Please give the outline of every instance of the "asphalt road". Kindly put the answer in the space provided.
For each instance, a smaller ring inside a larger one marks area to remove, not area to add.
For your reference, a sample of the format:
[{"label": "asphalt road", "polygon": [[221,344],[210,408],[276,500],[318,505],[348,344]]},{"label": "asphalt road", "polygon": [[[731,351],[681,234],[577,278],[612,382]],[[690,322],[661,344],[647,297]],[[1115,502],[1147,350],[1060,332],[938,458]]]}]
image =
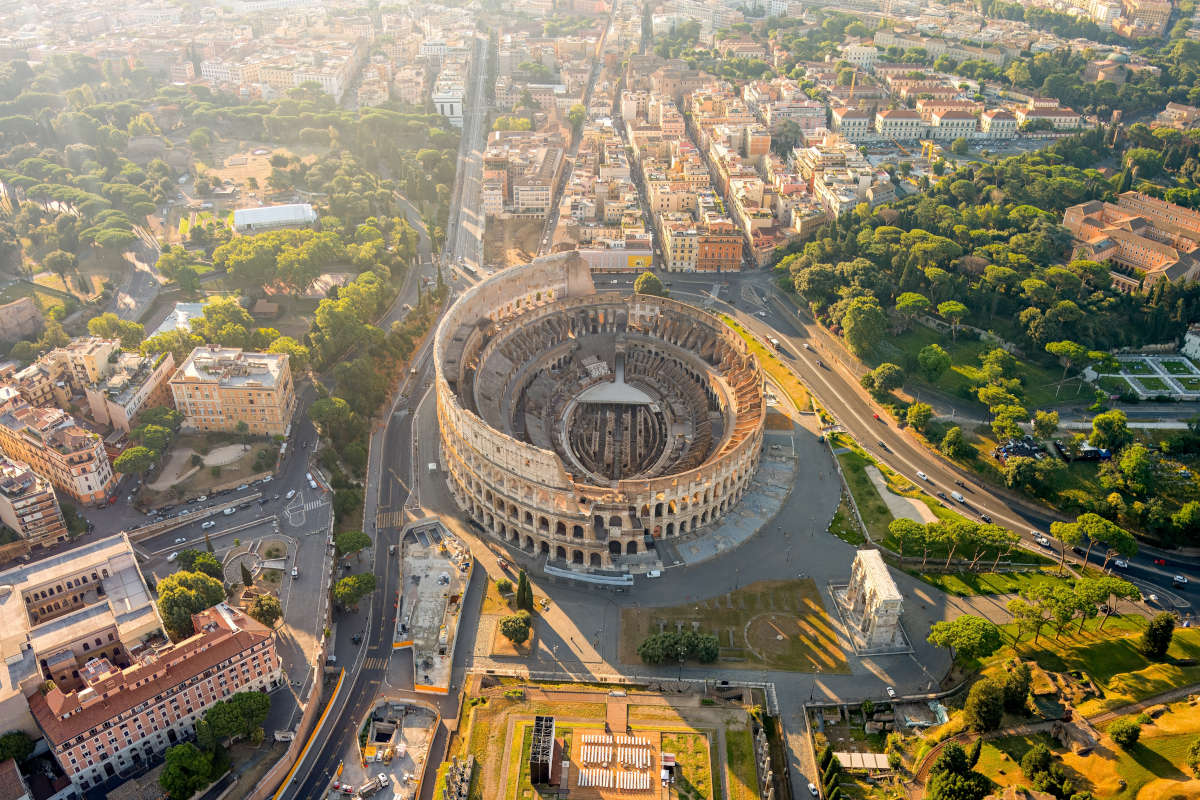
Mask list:
[{"label": "asphalt road", "polygon": [[[964,503],[938,499],[946,506],[975,519],[983,514],[1022,536],[1023,545],[1033,551],[1061,555],[1056,541],[1047,549],[1033,541],[1037,533],[1048,534],[1051,522],[1068,518],[982,484],[917,441],[915,435],[895,427],[884,410],[860,386],[854,363],[838,341],[812,320],[797,314],[788,303],[778,297],[768,272],[699,277],[665,273],[662,277],[683,300],[697,301],[720,281],[730,285],[721,288],[716,306],[734,316],[765,342],[773,336],[783,344],[781,355],[840,425],[877,459],[905,475],[931,496],[959,491],[966,498]],[[1145,593],[1155,593],[1166,607],[1177,596],[1176,608],[1187,608],[1200,597],[1189,571],[1196,567],[1185,560],[1155,551],[1126,560],[1129,567],[1118,572],[1138,583]],[[1185,587],[1172,587],[1172,578],[1180,573],[1190,579]],[[1094,547],[1090,559],[1098,566],[1104,561],[1104,552]],[[750,288],[759,302],[746,300],[742,288]],[[918,471],[926,473],[926,482],[915,476]],[[1077,555],[1070,553],[1067,560],[1082,561]],[[1153,564],[1154,558],[1164,558],[1166,564]]]}]

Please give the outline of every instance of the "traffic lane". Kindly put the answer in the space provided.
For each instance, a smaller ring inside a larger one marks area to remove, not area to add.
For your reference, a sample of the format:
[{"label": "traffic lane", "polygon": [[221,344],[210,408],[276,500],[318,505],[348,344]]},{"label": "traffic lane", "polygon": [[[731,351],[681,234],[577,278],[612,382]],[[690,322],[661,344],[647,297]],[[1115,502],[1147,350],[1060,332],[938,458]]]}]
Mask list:
[{"label": "traffic lane", "polygon": [[[956,473],[943,466],[944,462],[912,444],[907,437],[883,419],[875,420],[873,411],[858,413],[851,411],[858,425],[856,429],[846,426],[852,434],[858,431],[868,437],[855,436],[863,447],[891,466],[904,448],[910,452],[909,467],[915,462],[930,479],[925,481],[916,476],[916,469],[904,474],[916,485],[948,508],[972,512],[977,516],[986,512],[996,520],[1027,526],[1012,528],[1034,552],[1048,549],[1036,544],[1035,536],[1048,534],[1052,518],[1013,508],[1007,501],[990,493],[983,487],[965,480]],[[1133,559],[1124,559],[1135,578],[1167,588],[1177,573],[1189,578],[1186,585],[1167,589],[1175,593],[1195,597],[1195,582],[1180,569],[1159,568]],[[842,378],[840,372],[832,368],[826,369],[806,360],[788,355],[783,358],[794,367],[808,367],[808,375],[822,379],[839,400],[843,398],[832,385]],[[768,312],[765,318],[756,314],[736,313],[753,328],[755,317],[765,323],[782,323],[782,316]],[[961,504],[937,497],[939,484],[947,489],[944,493],[961,490],[967,502]],[[1103,564],[1103,552],[1098,553],[1094,547],[1088,561],[1098,566]],[[787,318],[787,323],[808,333],[804,321]],[[878,446],[878,441],[890,441],[887,452]],[[843,391],[853,391],[846,381],[842,380]],[[1048,548],[1055,557],[1060,556],[1057,547]],[[868,439],[872,433],[880,438],[873,443]],[[801,346],[797,352],[812,353]],[[804,378],[805,369],[796,369]],[[850,409],[850,404],[844,403],[844,409]],[[840,415],[839,422],[846,423]]]},{"label": "traffic lane", "polygon": [[[768,311],[765,317],[735,309],[734,315],[762,339],[773,335],[782,338],[787,347],[781,358],[793,368],[827,406],[834,410],[838,421],[869,451],[916,483],[922,483],[915,473],[921,470],[931,477],[933,484],[953,485],[971,493],[969,505],[978,515],[981,511],[1009,525],[1025,539],[1032,539],[1028,530],[1047,527],[1052,518],[1021,508],[1014,508],[1009,502],[991,494],[986,488],[970,482],[969,477],[952,470],[944,461],[912,442],[883,418],[875,419],[877,413],[858,385],[851,385],[834,363],[818,364],[821,352],[804,350],[802,338],[779,329],[785,320],[781,315]],[[807,327],[801,321],[788,318],[786,323],[808,335]],[[837,404],[827,402],[828,395],[837,398]],[[886,453],[877,444],[882,440],[887,447]],[[960,480],[966,485],[960,488],[954,482]]]}]

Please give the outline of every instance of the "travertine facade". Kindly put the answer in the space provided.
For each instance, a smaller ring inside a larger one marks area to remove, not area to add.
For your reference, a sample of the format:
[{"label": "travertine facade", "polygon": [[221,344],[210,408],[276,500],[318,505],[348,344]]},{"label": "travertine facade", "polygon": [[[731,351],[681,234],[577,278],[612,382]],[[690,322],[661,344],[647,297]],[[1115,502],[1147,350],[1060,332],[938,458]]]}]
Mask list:
[{"label": "travertine facade", "polygon": [[672,537],[715,522],[739,500],[759,463],[765,413],[760,367],[739,336],[714,317],[672,299],[597,292],[586,264],[576,253],[547,257],[506,271],[468,290],[446,314],[437,331],[434,347],[442,451],[455,499],[484,530],[515,546],[571,567],[613,567],[617,556],[638,553],[649,537]]},{"label": "travertine facade", "polygon": [[849,617],[848,621],[866,649],[871,649],[891,646],[900,636],[900,617],[902,610],[902,597],[878,550],[859,550],[854,560],[850,582],[846,590],[844,605]]}]

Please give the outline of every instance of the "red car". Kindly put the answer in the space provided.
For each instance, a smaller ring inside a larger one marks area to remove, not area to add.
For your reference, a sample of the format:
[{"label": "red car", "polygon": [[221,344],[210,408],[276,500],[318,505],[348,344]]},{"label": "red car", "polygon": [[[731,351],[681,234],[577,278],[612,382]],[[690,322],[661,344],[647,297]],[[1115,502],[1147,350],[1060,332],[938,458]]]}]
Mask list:
[{"label": "red car", "polygon": [[1156,565],[1165,566],[1167,562],[1164,558],[1155,558],[1152,562]]},{"label": "red car", "polygon": [[875,413],[874,415],[873,413],[873,417],[876,421],[880,420],[880,418],[879,414]]}]

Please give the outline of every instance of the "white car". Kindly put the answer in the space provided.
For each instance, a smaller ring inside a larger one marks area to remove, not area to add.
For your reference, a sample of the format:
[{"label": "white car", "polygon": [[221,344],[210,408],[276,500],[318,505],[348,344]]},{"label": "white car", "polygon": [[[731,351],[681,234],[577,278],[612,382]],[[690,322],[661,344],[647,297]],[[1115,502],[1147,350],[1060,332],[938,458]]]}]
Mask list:
[{"label": "white car", "polygon": [[380,773],[376,776],[381,786],[386,787],[390,785],[390,780],[385,773]]},{"label": "white car", "polygon": [[295,489],[291,489],[286,493],[285,498],[291,500],[297,493]]},{"label": "white car", "polygon": [[299,577],[299,571],[297,567],[293,567],[292,569],[291,567],[291,577],[295,579]]},{"label": "white car", "polygon": [[887,686],[886,689],[889,698],[896,698],[896,693],[895,689],[891,686]]},{"label": "white car", "polygon": [[177,537],[174,541],[175,544],[179,544],[187,542],[185,537]]},{"label": "white car", "polygon": [[167,557],[167,562],[174,562],[178,557],[178,552],[171,552]]},{"label": "white car", "polygon": [[243,484],[239,486],[238,486],[236,490],[237,491],[243,491],[249,488],[249,484]]},{"label": "white car", "polygon": [[1189,579],[1182,575],[1176,574],[1172,579],[1172,583],[1176,586],[1183,586],[1189,584]]},{"label": "white car", "polygon": [[1034,537],[1035,542],[1040,546],[1047,548],[1049,548],[1052,546],[1050,540],[1046,536],[1039,534]]},{"label": "white car", "polygon": [[1120,559],[1115,559],[1113,562],[1113,567],[1121,569],[1128,569],[1128,564],[1126,560]]},{"label": "white car", "polygon": [[223,514],[227,516],[232,514],[236,512],[236,507],[228,507],[223,510]]},{"label": "white car", "polygon": [[819,797],[819,793],[817,788],[815,784],[809,781],[808,785],[808,789],[810,793],[813,797]]},{"label": "white car", "polygon": [[207,501],[208,497],[209,496],[203,495],[202,495],[197,498],[196,497],[197,502],[203,502]]},{"label": "white car", "polygon": [[922,481],[929,482],[929,478],[925,473],[921,471],[916,471],[916,477]]},{"label": "white car", "polygon": [[316,490],[318,488],[316,483],[315,480],[309,479],[308,484],[309,482],[310,489]]}]

